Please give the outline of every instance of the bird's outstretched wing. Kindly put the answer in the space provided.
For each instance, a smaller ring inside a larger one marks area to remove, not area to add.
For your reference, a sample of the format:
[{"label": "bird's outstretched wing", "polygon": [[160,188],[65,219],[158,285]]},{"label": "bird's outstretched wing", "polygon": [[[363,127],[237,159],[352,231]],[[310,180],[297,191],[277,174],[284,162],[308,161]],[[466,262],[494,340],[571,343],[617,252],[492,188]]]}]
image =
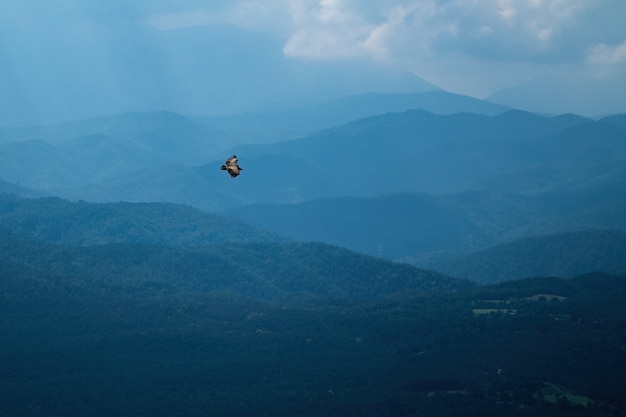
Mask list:
[{"label": "bird's outstretched wing", "polygon": [[236,155],[233,155],[233,156],[227,159],[226,162],[226,166],[228,167],[233,166],[237,166],[238,162],[238,157],[237,159]]}]

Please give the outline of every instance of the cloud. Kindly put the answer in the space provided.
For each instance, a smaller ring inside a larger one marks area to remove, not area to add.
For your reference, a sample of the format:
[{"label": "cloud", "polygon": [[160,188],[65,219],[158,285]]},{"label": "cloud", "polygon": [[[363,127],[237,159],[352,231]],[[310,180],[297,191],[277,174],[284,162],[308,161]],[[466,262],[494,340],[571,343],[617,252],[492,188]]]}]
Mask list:
[{"label": "cloud", "polygon": [[[527,0],[484,0],[478,1],[456,0],[381,0],[377,2],[361,2],[352,0],[274,0],[269,2],[248,1],[235,4],[231,11],[230,23],[276,31],[285,38],[284,54],[291,57],[313,59],[330,59],[346,57],[369,57],[373,59],[386,59],[401,62],[431,58],[440,54],[454,54],[496,61],[518,60],[553,61],[569,59],[581,46],[568,39],[579,26],[587,23],[584,19],[585,13],[598,5],[601,0]],[[273,25],[264,24],[262,20],[270,18]]]},{"label": "cloud", "polygon": [[[584,39],[593,35],[593,29],[601,29],[602,19],[621,10],[626,12],[626,6],[607,0],[381,0],[375,2],[351,0],[244,0],[238,1],[211,3],[211,7],[183,8],[188,2],[181,2],[181,11],[152,15],[144,21],[159,30],[171,30],[194,26],[225,23],[253,30],[271,32],[284,39],[283,53],[288,57],[314,59],[333,59],[351,57],[367,57],[378,60],[384,59],[396,62],[416,61],[449,54],[493,61],[517,61],[556,62],[568,60],[593,44],[607,41],[607,39]],[[594,9],[602,12],[593,14]]]},{"label": "cloud", "polygon": [[589,48],[587,56],[587,62],[592,65],[604,65],[609,66],[626,64],[626,39],[622,43],[615,45],[608,45],[604,43],[598,43]]},{"label": "cloud", "polygon": [[[568,66],[614,61],[620,59],[619,45],[626,37],[626,28],[620,20],[626,13],[626,3],[609,0],[383,0],[373,1],[351,0],[237,0],[212,2],[210,7],[201,2],[192,2],[198,7],[190,8],[187,0],[180,2],[180,10],[151,16],[146,22],[161,30],[172,30],[192,26],[224,23],[255,31],[270,32],[283,43],[282,53],[288,58],[309,60],[366,59],[403,67],[445,88],[458,85],[461,78],[468,89],[459,92],[478,95],[525,80],[547,71],[561,71]],[[473,68],[473,75],[462,68]],[[470,75],[474,77],[474,83],[468,83]]]},{"label": "cloud", "polygon": [[[626,78],[626,39],[620,43],[613,44],[599,43],[593,45],[586,50],[586,67],[592,79],[601,80],[614,80],[615,85],[623,86]],[[621,87],[622,95],[625,90]],[[614,89],[613,93],[618,90]]]},{"label": "cloud", "polygon": [[364,19],[357,7],[345,0],[322,0],[318,2],[291,1],[291,22],[293,29],[286,42],[283,51],[287,56],[300,58],[321,59],[364,56],[369,55],[368,51],[367,40],[375,26]]}]

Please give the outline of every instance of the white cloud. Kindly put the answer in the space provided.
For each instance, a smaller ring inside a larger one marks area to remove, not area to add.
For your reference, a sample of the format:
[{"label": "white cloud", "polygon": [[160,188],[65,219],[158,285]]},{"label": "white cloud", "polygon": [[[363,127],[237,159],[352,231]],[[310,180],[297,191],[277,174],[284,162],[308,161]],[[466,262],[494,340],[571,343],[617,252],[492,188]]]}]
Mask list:
[{"label": "white cloud", "polygon": [[[382,0],[374,1],[352,0],[234,0],[214,6],[152,16],[147,22],[158,29],[169,30],[191,26],[226,23],[253,30],[271,32],[284,41],[283,55],[298,59],[339,59],[356,57],[382,60],[411,69],[422,77],[426,72],[436,75],[429,81],[439,81],[441,86],[456,84],[455,78],[467,79],[471,74],[463,73],[469,62],[475,73],[476,85],[472,87],[474,94],[484,83],[483,92],[504,86],[494,84],[497,79],[512,83],[558,67],[560,72],[567,65],[577,65],[621,62],[624,46],[619,44],[626,36],[626,29],[622,29],[617,16],[626,11],[626,3],[612,0]],[[528,69],[502,76],[496,66],[505,64],[509,67]],[[615,34],[623,35],[616,41]]]},{"label": "white cloud", "polygon": [[498,14],[505,20],[510,20],[514,18],[518,14],[518,10],[513,6],[513,0],[499,0],[498,9]]},{"label": "white cloud", "polygon": [[291,1],[292,20],[293,31],[286,41],[283,51],[287,56],[314,59],[322,59],[346,57],[354,57],[368,55],[368,39],[374,29],[374,25],[364,19],[359,10],[350,0],[322,0],[318,1]]},{"label": "white cloud", "polygon": [[609,66],[622,64],[626,64],[626,40],[620,44],[614,45],[608,45],[604,43],[599,43],[594,45],[589,49],[587,57],[587,63],[594,65],[607,65]]},{"label": "white cloud", "polygon": [[[284,53],[290,57],[327,58],[370,55],[375,58],[383,56],[392,57],[398,54],[432,53],[442,47],[445,51],[456,50],[468,55],[483,54],[486,46],[492,49],[491,59],[508,59],[513,55],[518,57],[533,56],[551,46],[558,36],[572,27],[580,17],[584,18],[584,12],[607,0],[381,0],[377,1],[335,0],[247,0],[243,1],[220,2],[220,6],[188,10],[151,16],[145,22],[160,30],[167,30],[218,23],[228,23],[255,30],[272,31],[285,38]],[[506,44],[506,48],[485,44],[485,35],[489,35],[492,42],[502,45]]]},{"label": "white cloud", "polygon": [[291,13],[291,32],[287,38],[284,53],[289,56],[311,58],[330,58],[350,56],[366,56],[404,61],[408,59],[424,59],[442,53],[456,52],[465,55],[485,58],[488,53],[490,60],[515,60],[536,59],[550,50],[549,59],[558,59],[559,45],[557,40],[573,28],[586,10],[591,9],[601,0],[554,0],[550,1],[534,0],[446,0],[381,0],[375,3],[350,0],[285,0]]},{"label": "white cloud", "polygon": [[437,13],[436,2],[432,0],[408,1],[379,1],[375,7],[363,8],[360,3],[348,0],[326,0],[318,2],[293,2],[299,4],[298,13],[294,14],[293,24],[296,29],[286,42],[284,51],[287,56],[314,58],[353,57],[368,57],[376,59],[393,59],[398,52],[423,48],[428,46],[428,31],[426,26],[420,27],[419,20],[425,21]]}]

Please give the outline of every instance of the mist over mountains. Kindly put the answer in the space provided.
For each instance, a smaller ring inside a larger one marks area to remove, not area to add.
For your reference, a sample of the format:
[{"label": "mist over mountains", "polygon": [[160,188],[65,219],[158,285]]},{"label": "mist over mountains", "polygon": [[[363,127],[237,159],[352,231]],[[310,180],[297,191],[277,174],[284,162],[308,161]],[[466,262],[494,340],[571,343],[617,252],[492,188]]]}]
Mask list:
[{"label": "mist over mountains", "polygon": [[[445,92],[436,91],[412,94],[365,94],[288,110],[206,117],[188,117],[168,112],[118,114],[56,125],[0,129],[0,176],[8,193],[23,191],[24,195],[54,195],[65,199],[95,202],[163,202],[189,205],[205,211],[224,213],[285,238],[329,243],[374,256],[407,261],[424,268],[444,268],[439,260],[521,239],[583,230],[625,230],[626,120],[620,114],[595,120],[575,115],[543,116]],[[236,152],[244,172],[234,181],[218,169],[225,158]]]},{"label": "mist over mountains", "polygon": [[[13,64],[5,77],[0,78],[0,85],[4,93],[0,99],[0,126],[22,126],[57,123],[94,117],[104,114],[135,111],[146,112],[165,110],[182,114],[227,114],[304,106],[339,98],[343,96],[378,91],[399,93],[428,91],[439,89],[411,72],[399,68],[358,59],[327,61],[293,60],[282,53],[282,40],[268,33],[241,29],[229,24],[194,27],[170,31],[156,30],[148,25],[124,21],[110,31],[99,25],[81,43],[68,42],[70,27],[55,27],[34,43],[30,37],[26,41],[29,54],[23,54],[18,44],[7,43],[3,49]],[[105,38],[100,40],[101,31],[107,32]],[[36,26],[32,31],[40,35]]]},{"label": "mist over mountains", "polygon": [[504,89],[489,95],[484,99],[519,109],[555,115],[565,113],[583,114],[592,117],[600,117],[626,111],[626,86],[622,83],[615,83],[615,76],[599,75],[592,77],[577,75],[565,76],[561,74],[555,75],[538,77]]},{"label": "mist over mountains", "polygon": [[[469,113],[439,115],[420,110],[408,110],[404,112],[378,115],[319,131],[301,138],[264,145],[243,143],[223,125],[218,129],[169,113],[145,115],[123,115],[83,122],[79,131],[76,124],[69,124],[69,135],[59,141],[59,125],[48,130],[3,130],[0,175],[3,179],[68,198],[95,201],[164,201],[186,203],[208,210],[217,210],[252,203],[295,203],[313,199],[343,196],[374,196],[402,192],[424,192],[440,194],[463,191],[499,177],[543,165],[559,171],[606,161],[618,161],[625,155],[620,115],[596,121],[576,116],[544,117],[518,111],[509,111],[491,116]],[[238,154],[245,171],[257,173],[239,177],[236,183],[225,181],[221,172],[214,170],[231,153]],[[134,122],[136,131],[128,137],[115,131],[115,126]],[[308,126],[315,127],[318,123],[314,115]],[[477,106],[465,105],[469,112]],[[537,181],[551,181],[549,177]]]}]

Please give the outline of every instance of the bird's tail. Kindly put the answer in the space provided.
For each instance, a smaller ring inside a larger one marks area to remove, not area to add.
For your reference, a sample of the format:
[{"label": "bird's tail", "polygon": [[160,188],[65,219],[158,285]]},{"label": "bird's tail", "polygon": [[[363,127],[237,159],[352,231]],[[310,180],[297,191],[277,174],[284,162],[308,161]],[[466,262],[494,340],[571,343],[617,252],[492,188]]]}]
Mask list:
[{"label": "bird's tail", "polygon": [[228,168],[224,165],[222,165],[220,169],[222,170],[226,170]]}]

